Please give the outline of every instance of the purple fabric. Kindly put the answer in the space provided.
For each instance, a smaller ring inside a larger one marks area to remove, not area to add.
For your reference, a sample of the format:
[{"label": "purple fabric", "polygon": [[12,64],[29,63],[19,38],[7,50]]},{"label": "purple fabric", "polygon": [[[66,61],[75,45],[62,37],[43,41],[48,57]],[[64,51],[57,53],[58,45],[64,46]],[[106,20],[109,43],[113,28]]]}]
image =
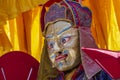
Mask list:
[{"label": "purple fabric", "polygon": [[[89,57],[88,56],[86,53],[82,52],[81,53],[82,65],[83,65],[85,72],[86,76],[90,79],[92,77],[101,70],[101,69],[96,62],[95,62]],[[90,31],[90,28],[86,27],[80,27],[79,31],[80,33],[80,45],[81,47],[94,48],[98,48],[94,40]]]},{"label": "purple fabric", "polygon": [[[112,80],[112,79],[107,73],[102,70],[91,78],[90,79],[86,79],[86,76],[83,68],[81,64],[76,70],[72,76],[71,80]],[[65,80],[64,77],[64,73],[63,72],[59,72],[60,75],[55,79],[49,79],[52,80]]]},{"label": "purple fabric", "polygon": [[58,19],[62,19],[66,18],[66,14],[64,14],[66,10],[65,11],[65,7],[61,6],[61,7],[57,4],[53,4],[50,8],[48,12],[46,13],[45,18],[45,24],[48,24],[49,22],[56,21]]},{"label": "purple fabric", "polygon": [[79,4],[73,1],[66,0],[67,5],[70,6],[71,10],[72,9],[74,19],[77,26],[76,25],[77,29],[80,25],[81,28],[81,26],[90,27],[91,25],[92,18],[92,14],[90,10],[88,9],[90,8],[84,7],[83,7]]}]

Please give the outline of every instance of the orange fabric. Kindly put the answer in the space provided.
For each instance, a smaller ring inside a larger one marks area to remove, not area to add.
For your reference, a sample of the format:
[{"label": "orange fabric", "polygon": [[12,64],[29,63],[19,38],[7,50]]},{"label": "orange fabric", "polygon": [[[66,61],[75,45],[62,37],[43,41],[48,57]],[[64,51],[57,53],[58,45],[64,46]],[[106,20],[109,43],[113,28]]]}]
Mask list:
[{"label": "orange fabric", "polygon": [[14,18],[21,13],[26,11],[30,10],[35,7],[42,4],[44,4],[49,0],[0,0],[0,25],[4,24],[6,20]]},{"label": "orange fabric", "polygon": [[[16,17],[16,18],[6,21],[6,24],[4,25],[3,26],[4,29],[1,30],[6,31],[1,35],[5,35],[6,37],[6,39],[1,36],[0,35],[1,40],[0,38],[0,43],[2,43],[2,44],[0,44],[1,47],[5,47],[9,47],[6,52],[11,51],[9,50],[15,51],[13,50],[18,50],[26,52],[30,54],[34,57],[39,61],[40,61],[40,56],[42,49],[43,43],[43,39],[41,31],[40,17],[41,13],[42,6],[37,6],[39,7],[33,8],[33,9],[23,13]],[[2,55],[6,53],[1,50],[0,51],[1,51],[0,55]],[[7,43],[5,43],[1,42],[3,41]],[[2,27],[2,26],[0,27],[1,29]],[[2,45],[3,44],[4,44],[4,46]]]},{"label": "orange fabric", "polygon": [[44,4],[49,0],[6,0],[0,0],[0,56],[4,55],[7,52],[11,51],[18,50],[26,52],[30,54],[34,57],[39,61],[40,61],[40,57],[42,49],[43,43],[43,39],[40,26],[41,26],[40,21],[41,12],[42,6],[38,6]]},{"label": "orange fabric", "polygon": [[120,37],[117,36],[120,36],[120,19],[119,21],[120,15],[120,11],[118,9],[119,4],[120,6],[120,2],[119,0],[113,1],[115,0],[106,1],[108,0],[92,0],[94,1],[88,0],[83,0],[82,4],[84,5],[82,6],[88,6],[92,11],[93,16],[92,25],[92,32],[97,44],[98,44],[99,48],[114,50],[120,50]]},{"label": "orange fabric", "polygon": [[5,32],[4,27],[6,26],[0,26],[0,56],[4,53],[8,52],[8,50],[9,52],[12,46],[8,38],[8,37]]}]

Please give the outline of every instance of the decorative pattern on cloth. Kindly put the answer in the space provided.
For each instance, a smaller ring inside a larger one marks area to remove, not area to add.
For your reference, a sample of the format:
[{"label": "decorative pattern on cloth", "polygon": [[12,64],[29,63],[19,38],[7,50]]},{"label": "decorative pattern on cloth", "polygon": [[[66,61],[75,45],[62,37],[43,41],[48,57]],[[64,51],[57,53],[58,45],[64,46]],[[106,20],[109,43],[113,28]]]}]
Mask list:
[{"label": "decorative pattern on cloth", "polygon": [[78,3],[74,1],[63,0],[65,1],[61,2],[59,3],[61,4],[54,3],[56,4],[51,5],[49,10],[45,15],[44,21],[45,20],[44,24],[48,24],[50,22],[60,19],[66,19],[72,21],[70,22],[75,22],[77,28],[80,27],[84,26],[85,27],[90,27],[91,25],[92,18],[92,14],[90,10],[86,7],[83,7]]},{"label": "decorative pattern on cloth", "polygon": [[86,7],[82,7],[79,3],[72,1],[70,1],[66,0],[67,5],[72,9],[74,16],[75,22],[77,26],[76,27],[82,26],[80,27],[84,26],[85,27],[90,27],[91,25],[92,18],[92,14],[90,10]]},{"label": "decorative pattern on cloth", "polygon": [[[85,75],[82,65],[81,65],[76,69],[74,70],[73,75],[69,76],[67,76],[69,77],[65,79],[64,77],[64,73],[61,73],[61,71],[59,76],[58,74],[58,77],[54,80],[85,80]],[[52,78],[51,80],[53,80]]]},{"label": "decorative pattern on cloth", "polygon": [[[51,5],[49,9],[46,13],[44,19],[44,23],[45,25],[50,24],[49,23],[54,21],[64,19],[62,20],[67,20],[73,22],[74,22],[73,17],[73,16],[72,12],[64,2],[59,2],[61,3],[55,3],[52,5]],[[43,26],[45,27],[47,26]],[[43,27],[43,29],[44,29],[44,28]]]},{"label": "decorative pattern on cloth", "polygon": [[64,73],[60,73],[60,74],[57,78],[53,79],[49,79],[52,80],[112,80],[112,79],[106,72],[102,70],[90,79],[86,78],[85,73],[81,65],[77,68],[79,69],[76,69],[71,77],[73,78],[68,79],[64,79]]},{"label": "decorative pattern on cloth", "polygon": [[[95,74],[99,72],[101,69],[96,62],[95,62],[89,57],[88,56],[86,53],[82,52],[81,51],[82,64],[84,68],[86,75],[88,78],[88,79],[92,78]],[[85,27],[80,27],[79,31],[80,29],[80,36],[81,38],[80,39],[81,47],[94,48],[98,48],[97,45],[96,45],[94,40],[91,34],[90,29],[91,28]]]},{"label": "decorative pattern on cloth", "polygon": [[[57,4],[53,4],[50,8],[48,12],[46,13],[45,18],[45,24],[49,23],[50,22],[54,21],[58,19],[59,19],[63,18],[62,19],[66,18],[66,11],[64,6],[60,6],[60,5],[56,3]],[[64,14],[63,15],[63,13],[64,13]]]}]

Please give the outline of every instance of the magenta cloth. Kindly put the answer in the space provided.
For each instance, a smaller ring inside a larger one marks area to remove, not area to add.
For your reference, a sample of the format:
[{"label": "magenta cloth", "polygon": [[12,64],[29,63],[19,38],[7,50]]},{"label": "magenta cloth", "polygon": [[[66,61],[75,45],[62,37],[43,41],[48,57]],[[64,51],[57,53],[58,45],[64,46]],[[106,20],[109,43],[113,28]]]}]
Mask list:
[{"label": "magenta cloth", "polygon": [[86,53],[95,61],[110,75],[113,79],[119,79],[120,77],[120,52],[115,52],[108,50],[97,49],[89,48],[82,48],[82,50]]},{"label": "magenta cloth", "polygon": [[0,58],[0,80],[36,80],[37,78],[37,74],[39,66],[39,62],[34,58],[30,55],[26,53],[19,51],[11,51],[13,52],[9,52],[4,55],[1,57]]},{"label": "magenta cloth", "polygon": [[[98,73],[101,69],[98,64],[89,57],[85,52],[81,52],[82,64],[87,77],[90,79],[91,78],[97,73]],[[79,32],[80,30],[80,45],[81,47],[92,48],[98,48],[95,42],[95,40],[94,40],[90,31],[90,28],[86,27],[80,27]]]}]

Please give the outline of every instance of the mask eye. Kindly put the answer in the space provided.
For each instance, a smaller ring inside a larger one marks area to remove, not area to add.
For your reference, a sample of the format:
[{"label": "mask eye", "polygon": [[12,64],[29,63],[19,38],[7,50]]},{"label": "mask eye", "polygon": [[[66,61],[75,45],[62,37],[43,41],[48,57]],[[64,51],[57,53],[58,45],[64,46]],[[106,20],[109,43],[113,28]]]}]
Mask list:
[{"label": "mask eye", "polygon": [[53,48],[54,44],[54,42],[48,42],[48,48],[51,49]]},{"label": "mask eye", "polygon": [[64,44],[69,41],[71,37],[69,36],[65,37],[64,36],[61,40],[61,43]]}]

